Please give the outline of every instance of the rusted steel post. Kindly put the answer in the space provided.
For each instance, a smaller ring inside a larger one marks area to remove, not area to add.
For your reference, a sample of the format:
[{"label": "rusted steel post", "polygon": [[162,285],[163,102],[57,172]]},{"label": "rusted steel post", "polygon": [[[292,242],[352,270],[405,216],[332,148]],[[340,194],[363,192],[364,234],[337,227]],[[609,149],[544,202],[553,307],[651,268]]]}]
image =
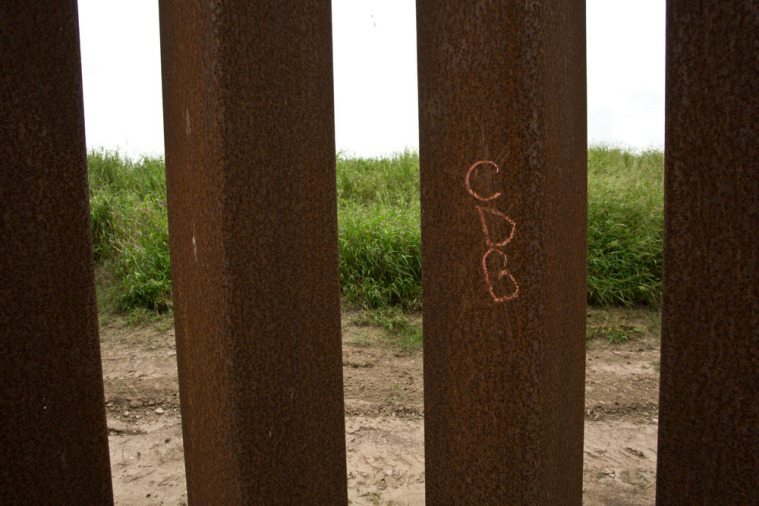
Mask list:
[{"label": "rusted steel post", "polygon": [[160,4],[169,223],[181,398],[189,500],[196,504],[345,504],[347,500],[340,329],[330,1],[324,0],[292,0],[249,3],[163,0]]},{"label": "rusted steel post", "polygon": [[657,483],[657,504],[756,504],[759,487],[759,455],[757,448],[759,417],[759,134],[757,127],[759,87],[756,34],[759,30],[759,9],[750,2],[694,2],[671,0],[667,4],[667,36],[665,218],[665,265]]},{"label": "rusted steel post", "polygon": [[32,2],[9,0],[0,5],[0,504],[110,504],[112,497],[103,389],[94,288],[93,263],[89,215],[81,72],[76,1]]},{"label": "rusted steel post", "polygon": [[586,243],[586,159],[585,4],[581,1],[486,2],[417,0],[424,295],[425,427],[427,502],[431,504],[580,504],[582,488]]}]

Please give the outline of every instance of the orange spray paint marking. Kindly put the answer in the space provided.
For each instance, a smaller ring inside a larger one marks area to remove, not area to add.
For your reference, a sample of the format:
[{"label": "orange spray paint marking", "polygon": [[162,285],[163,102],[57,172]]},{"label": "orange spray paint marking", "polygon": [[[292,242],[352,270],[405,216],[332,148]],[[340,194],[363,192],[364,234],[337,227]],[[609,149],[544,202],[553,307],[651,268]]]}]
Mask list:
[{"label": "orange spray paint marking", "polygon": [[[507,268],[508,256],[501,249],[511,242],[516,232],[516,222],[511,218],[497,209],[476,205],[484,238],[489,249],[484,254],[481,261],[482,275],[490,295],[494,302],[499,303],[510,301],[518,298],[520,291],[519,285],[513,275]],[[467,170],[464,183],[468,193],[481,202],[489,202],[501,196],[501,192],[496,192],[489,196],[483,196],[471,187],[471,177],[478,167],[485,166],[493,167],[496,173],[500,173],[500,168],[495,162],[487,160],[480,160],[471,165]],[[498,240],[494,239],[494,232],[488,224],[488,219],[495,223],[506,224],[508,231],[502,239]],[[493,277],[488,268],[489,260],[494,254],[502,261]],[[498,294],[500,290],[496,290],[496,284],[505,280],[507,288],[506,293]]]}]

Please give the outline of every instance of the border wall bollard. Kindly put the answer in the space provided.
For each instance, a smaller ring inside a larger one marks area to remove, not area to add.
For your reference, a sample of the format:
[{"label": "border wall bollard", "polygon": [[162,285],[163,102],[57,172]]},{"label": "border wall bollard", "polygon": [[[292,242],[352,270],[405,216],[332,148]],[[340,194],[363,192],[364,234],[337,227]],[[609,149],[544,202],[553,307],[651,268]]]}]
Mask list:
[{"label": "border wall bollard", "polygon": [[180,391],[189,500],[197,504],[346,504],[347,494],[341,356],[330,1],[322,0],[218,3],[197,1],[161,0],[160,5],[169,222]]},{"label": "border wall bollard", "polygon": [[585,13],[583,1],[486,2],[417,0],[424,295],[424,351],[426,494],[428,504],[581,504],[582,490],[586,277],[586,146]]},{"label": "border wall bollard", "polygon": [[665,202],[665,260],[657,485],[657,503],[662,505],[689,504],[755,504],[759,490],[757,440],[759,417],[759,136],[758,124],[759,70],[756,54],[759,10],[752,2],[694,2],[671,0],[667,1],[667,36]]},{"label": "border wall bollard", "polygon": [[0,504],[112,504],[112,493],[94,285],[88,194],[77,1],[31,2],[12,0],[0,4]]}]

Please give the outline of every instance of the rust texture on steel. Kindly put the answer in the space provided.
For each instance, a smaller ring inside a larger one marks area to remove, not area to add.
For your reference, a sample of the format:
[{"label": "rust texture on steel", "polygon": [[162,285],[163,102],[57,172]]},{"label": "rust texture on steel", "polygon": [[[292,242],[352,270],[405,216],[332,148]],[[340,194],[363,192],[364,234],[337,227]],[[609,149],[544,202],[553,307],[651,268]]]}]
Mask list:
[{"label": "rust texture on steel", "polygon": [[76,1],[26,2],[18,0],[0,2],[0,467],[0,504],[110,504],[112,497],[103,386],[97,324],[88,197],[81,72]]},{"label": "rust texture on steel", "polygon": [[665,263],[657,485],[657,504],[756,504],[759,497],[759,452],[756,447],[759,424],[759,178],[759,62],[758,58],[759,8],[752,2],[694,2],[670,0],[667,7],[666,157],[665,198]]},{"label": "rust texture on steel", "polygon": [[426,496],[429,504],[581,504],[585,314],[586,178],[585,10],[583,1],[486,2],[418,0],[417,5],[424,296],[424,353]]},{"label": "rust texture on steel", "polygon": [[254,3],[162,0],[160,6],[169,223],[181,403],[189,500],[196,504],[346,504],[347,497],[341,357],[332,64],[331,13],[329,0],[268,0]]}]

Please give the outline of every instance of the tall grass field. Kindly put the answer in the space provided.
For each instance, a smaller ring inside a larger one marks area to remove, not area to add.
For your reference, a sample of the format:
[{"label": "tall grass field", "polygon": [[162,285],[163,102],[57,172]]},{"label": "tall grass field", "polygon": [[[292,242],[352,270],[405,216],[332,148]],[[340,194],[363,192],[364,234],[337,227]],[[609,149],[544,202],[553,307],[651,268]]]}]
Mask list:
[{"label": "tall grass field", "polygon": [[[344,298],[350,304],[365,308],[394,308],[416,310],[421,307],[421,253],[418,155],[404,152],[390,158],[368,159],[338,157],[337,178],[341,284]],[[164,166],[162,159],[143,158],[136,162],[108,152],[91,152],[89,158],[90,207],[101,310],[119,313],[164,313],[171,310],[171,294]],[[595,147],[588,151],[589,224],[588,229],[588,302],[595,305],[657,305],[660,298],[661,285],[663,210],[663,154],[657,151],[636,154],[613,148]]]}]

